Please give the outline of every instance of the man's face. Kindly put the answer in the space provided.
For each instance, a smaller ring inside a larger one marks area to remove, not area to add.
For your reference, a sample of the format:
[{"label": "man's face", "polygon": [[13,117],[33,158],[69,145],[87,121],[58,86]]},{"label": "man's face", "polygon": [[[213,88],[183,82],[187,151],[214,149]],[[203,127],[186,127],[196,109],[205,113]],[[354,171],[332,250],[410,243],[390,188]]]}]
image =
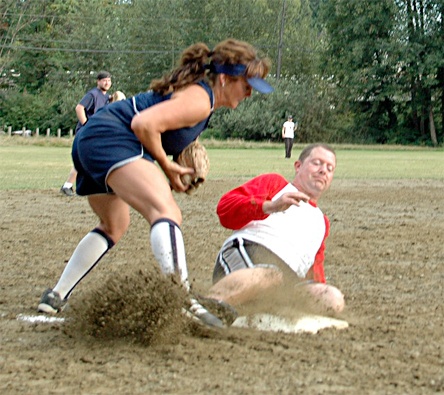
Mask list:
[{"label": "man's face", "polygon": [[316,147],[311,152],[309,156],[302,163],[296,160],[295,165],[296,175],[295,179],[297,187],[315,199],[319,198],[323,192],[324,192],[329,188],[332,181],[336,165],[336,159],[333,153],[321,147]]},{"label": "man's face", "polygon": [[112,85],[111,78],[104,78],[97,81],[97,86],[101,91],[106,92],[110,89],[111,85]]}]

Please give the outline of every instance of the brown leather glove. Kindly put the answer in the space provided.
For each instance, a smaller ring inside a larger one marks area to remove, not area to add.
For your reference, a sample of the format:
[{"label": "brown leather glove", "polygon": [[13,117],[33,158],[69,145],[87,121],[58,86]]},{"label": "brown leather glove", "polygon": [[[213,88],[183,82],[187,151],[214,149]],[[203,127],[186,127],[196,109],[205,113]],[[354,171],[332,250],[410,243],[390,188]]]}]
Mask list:
[{"label": "brown leather glove", "polygon": [[190,186],[185,193],[189,194],[193,193],[206,179],[208,175],[210,166],[209,158],[205,147],[196,140],[195,140],[183,150],[175,160],[180,165],[184,167],[190,167],[195,170],[194,174],[188,174],[181,176],[181,179],[184,184]]}]

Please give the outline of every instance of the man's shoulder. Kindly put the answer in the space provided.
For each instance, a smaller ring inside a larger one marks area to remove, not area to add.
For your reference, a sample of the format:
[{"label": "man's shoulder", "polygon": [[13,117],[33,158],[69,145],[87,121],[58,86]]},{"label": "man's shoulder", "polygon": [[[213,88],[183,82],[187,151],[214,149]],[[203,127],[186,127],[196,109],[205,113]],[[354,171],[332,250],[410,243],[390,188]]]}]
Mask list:
[{"label": "man's shoulder", "polygon": [[259,179],[273,179],[273,180],[277,179],[285,181],[287,184],[288,182],[285,178],[285,177],[278,173],[274,173],[272,172],[270,173],[264,173],[259,175],[254,178]]},{"label": "man's shoulder", "polygon": [[93,89],[88,90],[83,97],[82,100],[93,97],[97,95],[97,91],[100,91],[96,88],[91,88]]},{"label": "man's shoulder", "polygon": [[103,93],[103,91],[96,87],[92,89],[88,92],[94,96],[107,96],[107,94],[105,93]]},{"label": "man's shoulder", "polygon": [[250,182],[256,183],[262,186],[266,189],[279,190],[285,187],[289,184],[288,180],[285,177],[278,173],[264,173],[253,178]]},{"label": "man's shoulder", "polygon": [[100,90],[96,87],[89,89],[85,94],[85,95],[92,94],[95,92],[99,91]]}]

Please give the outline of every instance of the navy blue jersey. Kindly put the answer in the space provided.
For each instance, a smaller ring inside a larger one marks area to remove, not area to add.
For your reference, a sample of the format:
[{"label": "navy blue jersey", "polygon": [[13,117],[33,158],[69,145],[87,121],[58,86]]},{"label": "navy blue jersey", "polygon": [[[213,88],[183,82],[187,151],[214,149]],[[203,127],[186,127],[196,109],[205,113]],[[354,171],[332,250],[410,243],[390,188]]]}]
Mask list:
[{"label": "navy blue jersey", "polygon": [[[76,192],[80,195],[86,195],[113,192],[106,184],[106,179],[111,171],[141,157],[154,162],[154,160],[147,147],[143,146],[134,133],[131,128],[132,119],[137,113],[163,101],[171,99],[172,94],[163,95],[150,91],[124,100],[113,103],[101,108],[88,122],[75,137],[73,145],[72,154],[75,168],[78,172]],[[206,129],[211,115],[194,126],[164,132],[161,136],[162,146],[167,155],[177,155]],[[214,102],[213,92],[207,82],[203,81],[197,83],[207,91],[212,109]]]},{"label": "navy blue jersey", "polygon": [[[100,108],[104,106],[109,103],[109,95],[102,92],[99,88],[95,87],[86,93],[79,103],[81,105],[85,108],[85,113],[88,121]],[[76,132],[83,126],[79,121],[76,127]]]}]

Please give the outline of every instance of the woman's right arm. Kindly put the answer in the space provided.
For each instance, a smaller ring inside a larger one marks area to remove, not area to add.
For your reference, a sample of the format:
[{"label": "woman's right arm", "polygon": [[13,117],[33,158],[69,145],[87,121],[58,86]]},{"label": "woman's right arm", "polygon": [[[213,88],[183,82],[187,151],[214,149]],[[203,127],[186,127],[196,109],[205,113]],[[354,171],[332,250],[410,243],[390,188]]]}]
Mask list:
[{"label": "woman's right arm", "polygon": [[193,126],[209,116],[211,110],[211,106],[207,92],[201,87],[197,85],[192,85],[182,90],[173,94],[170,100],[166,100],[142,111],[132,119],[131,127],[135,134],[142,144],[149,152],[158,163],[170,181],[171,185],[175,191],[184,192],[187,188],[180,180],[181,175],[192,173],[190,169],[183,168],[176,163],[170,160],[162,147],[161,134],[169,130],[174,130],[183,128]]}]

